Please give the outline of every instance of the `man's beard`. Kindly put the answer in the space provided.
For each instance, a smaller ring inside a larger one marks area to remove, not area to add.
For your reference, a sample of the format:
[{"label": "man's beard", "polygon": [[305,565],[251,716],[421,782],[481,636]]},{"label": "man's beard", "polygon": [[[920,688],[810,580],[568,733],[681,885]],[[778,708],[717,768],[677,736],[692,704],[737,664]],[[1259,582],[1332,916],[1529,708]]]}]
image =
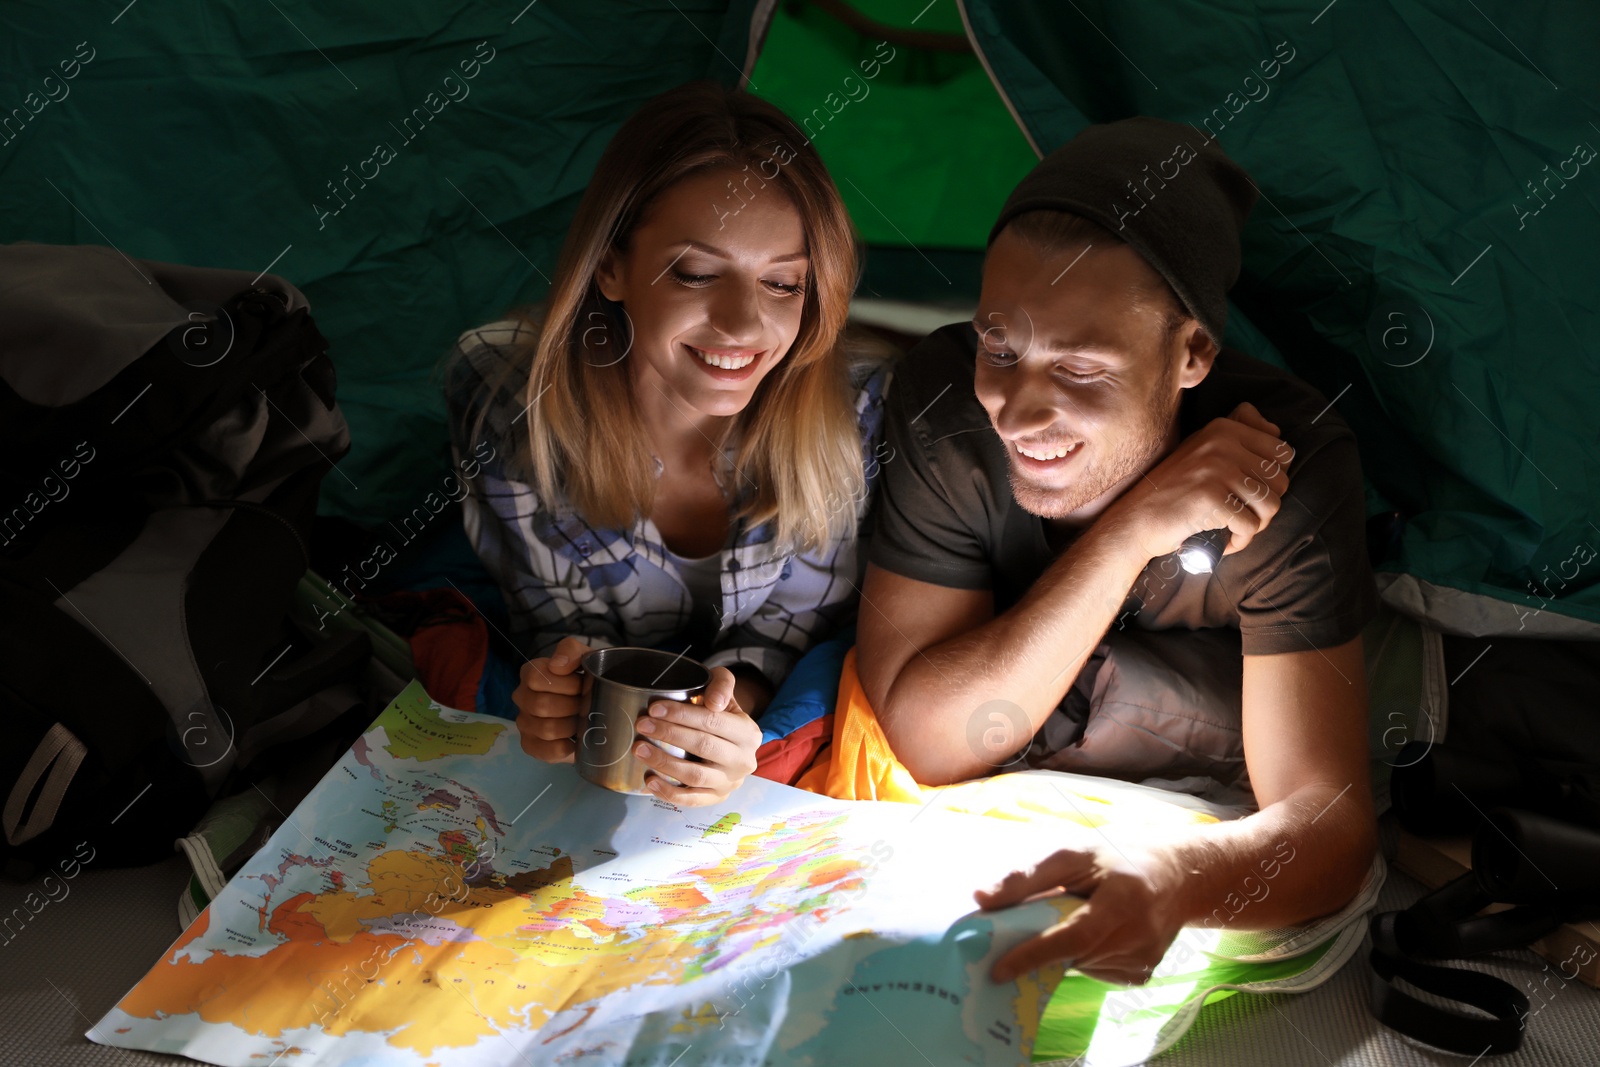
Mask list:
[{"label": "man's beard", "polygon": [[1158,461],[1181,400],[1181,394],[1170,396],[1171,369],[1170,365],[1155,388],[1139,423],[1125,430],[1116,430],[1116,442],[1086,440],[1081,447],[1084,454],[1075,460],[1080,469],[1074,481],[1060,489],[1047,489],[1034,484],[1018,471],[1015,457],[1008,454],[1008,471],[1012,494],[1019,505],[1029,513],[1045,518],[1064,518],[1096,500],[1123,482],[1146,471]]}]

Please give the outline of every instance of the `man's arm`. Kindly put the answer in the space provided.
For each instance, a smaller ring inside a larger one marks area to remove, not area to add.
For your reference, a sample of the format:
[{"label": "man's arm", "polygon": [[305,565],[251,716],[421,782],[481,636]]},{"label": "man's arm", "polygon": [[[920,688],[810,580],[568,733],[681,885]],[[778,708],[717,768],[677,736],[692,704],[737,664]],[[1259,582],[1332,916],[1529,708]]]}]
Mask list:
[{"label": "man's arm", "polygon": [[1246,758],[1260,810],[1240,820],[1187,829],[1182,838],[1152,845],[1086,852],[1063,849],[1028,871],[1015,872],[978,900],[986,908],[1004,907],[1056,886],[1088,897],[1088,903],[1062,923],[1019,946],[997,963],[993,974],[999,981],[1053,959],[1069,958],[1080,971],[1108,981],[1144,982],[1183,925],[1261,929],[1301,923],[1342,908],[1361,886],[1376,846],[1375,822],[1368,779],[1366,686],[1360,637],[1334,648],[1244,657],[1243,726]]},{"label": "man's arm", "polygon": [[[1118,611],[1148,558],[1128,549],[1128,541],[1114,524],[1096,523],[1056,560],[1011,610],[995,617],[992,591],[948,588],[911,579],[869,564],[858,619],[858,666],[863,686],[895,754],[919,783],[937,785],[994,773],[1026,744],[1066,693]],[[980,708],[1000,700],[1019,709],[1027,724],[1011,722],[1008,715],[989,716],[973,731],[968,729]],[[974,744],[968,734],[984,739]]]},{"label": "man's arm", "polygon": [[1190,868],[1181,911],[1182,922],[1259,930],[1297,923],[1338,910],[1355,894],[1367,872],[1376,844],[1375,818],[1369,785],[1365,670],[1360,637],[1330,649],[1244,657],[1243,738],[1247,764],[1260,811],[1244,819],[1205,827],[1173,849],[1180,862]]},{"label": "man's arm", "polygon": [[[1368,709],[1364,660],[1360,636],[1336,648],[1244,657],[1243,692],[1243,741],[1247,765],[1260,811],[1244,820],[1207,827],[1195,836],[1194,860],[1213,850],[1213,859],[1188,887],[1184,921],[1257,930],[1293,924],[1338,910],[1355,894],[1367,872],[1377,841],[1368,770]],[[1270,880],[1263,880],[1262,862],[1275,854],[1281,841],[1295,853]]]},{"label": "man's arm", "polygon": [[[901,576],[875,566],[868,568],[858,620],[858,671],[896,756],[921,784],[942,784],[995,772],[1025,746],[1069,688],[1123,604],[1138,575],[1151,559],[1171,553],[1192,533],[1226,526],[1231,533],[1226,553],[1240,552],[1276,513],[1288,484],[1277,427],[1244,403],[1227,418],[1216,419],[1183,441],[1170,455],[1113,502],[1041,576],[1013,608],[995,617],[991,592],[947,588]],[[969,725],[984,744],[969,743]],[[1025,722],[1010,722],[1013,706]]]}]

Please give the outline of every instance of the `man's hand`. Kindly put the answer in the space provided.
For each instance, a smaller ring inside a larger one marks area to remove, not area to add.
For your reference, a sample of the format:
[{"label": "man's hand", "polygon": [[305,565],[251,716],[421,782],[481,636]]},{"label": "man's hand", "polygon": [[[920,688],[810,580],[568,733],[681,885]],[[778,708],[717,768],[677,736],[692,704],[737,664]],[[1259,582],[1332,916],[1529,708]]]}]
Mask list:
[{"label": "man's hand", "polygon": [[1141,849],[1059,850],[1029,870],[1011,874],[990,891],[974,894],[983,909],[1006,907],[1059,887],[1088,901],[1063,922],[1020,945],[997,962],[992,975],[999,981],[1060,958],[1096,979],[1135,983],[1145,982],[1182,926],[1202,924],[1254,931],[1300,924],[1343,908],[1365,883],[1376,847],[1376,829],[1368,775],[1367,704],[1362,644],[1359,636],[1339,646],[1290,653],[1244,656],[1242,719],[1247,766],[1260,811],[1238,819],[1192,827]]},{"label": "man's hand", "polygon": [[575,637],[566,637],[558,644],[550,656],[532,660],[524,664],[520,673],[521,681],[511,698],[520,711],[516,721],[524,751],[535,758],[552,763],[572,763],[575,757],[581,686],[581,680],[576,674],[582,657],[592,649]]},{"label": "man's hand", "polygon": [[1063,921],[1010,950],[992,967],[991,978],[1002,982],[1058,959],[1088,976],[1107,982],[1139,984],[1147,981],[1183,925],[1173,895],[1181,890],[1181,874],[1172,858],[1156,850],[1130,850],[1126,853],[1103,846],[1087,850],[1064,849],[1053,853],[1028,870],[1014,871],[990,890],[974,893],[982,909],[993,910],[1014,905],[1036,895],[1059,888],[1088,900]]},{"label": "man's hand", "polygon": [[1285,469],[1294,452],[1279,436],[1279,427],[1264,418],[1250,403],[1242,403],[1228,417],[1215,419],[1188,437],[1143,478],[1128,488],[1107,510],[1101,521],[1119,525],[1147,561],[1175,552],[1186,538],[1198,532],[1226,527],[1231,535],[1224,555],[1242,550],[1273,518],[1289,485]]},{"label": "man's hand", "polygon": [[[644,784],[657,796],[683,807],[705,806],[725,799],[756,767],[755,753],[761,742],[762,730],[740,707],[734,696],[735,677],[727,668],[712,668],[711,681],[700,705],[665,700],[653,702],[635,730],[649,739],[672,745],[699,759],[680,758],[644,740],[635,747],[635,753],[651,767]],[[673,785],[668,777],[682,784]]]}]

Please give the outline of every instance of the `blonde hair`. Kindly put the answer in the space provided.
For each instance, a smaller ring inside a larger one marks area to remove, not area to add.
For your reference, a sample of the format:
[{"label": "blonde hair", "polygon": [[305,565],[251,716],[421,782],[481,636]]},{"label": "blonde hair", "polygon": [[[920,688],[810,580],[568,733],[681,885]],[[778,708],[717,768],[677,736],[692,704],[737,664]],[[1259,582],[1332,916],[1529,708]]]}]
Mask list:
[{"label": "blonde hair", "polygon": [[[858,274],[856,238],[844,205],[816,150],[780,109],[761,99],[707,81],[671,89],[644,104],[616,133],[598,163],[563,244],[551,287],[543,303],[512,312],[537,338],[511,349],[507,363],[487,384],[487,396],[517,387],[520,407],[530,404],[526,435],[513,435],[511,459],[546,502],[564,494],[584,520],[597,527],[626,528],[651,509],[657,482],[654,463],[621,353],[631,341],[621,306],[603,298],[594,279],[606,252],[626,253],[629,236],[655,198],[688,175],[715,167],[743,168],[786,193],[801,217],[809,259],[800,329],[787,354],[764,379],[743,411],[725,422],[719,452],[736,435],[734,491],[741,502],[733,515],[754,525],[773,520],[776,542],[793,550],[817,549],[855,533],[857,507],[866,492],[848,356],[839,341]],[[470,435],[474,440],[483,428],[484,405]]]}]

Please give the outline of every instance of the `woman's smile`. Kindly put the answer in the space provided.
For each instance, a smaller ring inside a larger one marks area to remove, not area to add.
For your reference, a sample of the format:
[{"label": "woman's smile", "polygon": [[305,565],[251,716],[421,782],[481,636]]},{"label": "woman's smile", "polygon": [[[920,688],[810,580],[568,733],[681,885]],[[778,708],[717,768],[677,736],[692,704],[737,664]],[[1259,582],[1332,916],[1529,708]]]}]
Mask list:
[{"label": "woman's smile", "polygon": [[742,381],[754,373],[760,363],[762,354],[761,350],[741,349],[703,348],[685,344],[683,346],[700,369],[718,381],[737,382]]}]

